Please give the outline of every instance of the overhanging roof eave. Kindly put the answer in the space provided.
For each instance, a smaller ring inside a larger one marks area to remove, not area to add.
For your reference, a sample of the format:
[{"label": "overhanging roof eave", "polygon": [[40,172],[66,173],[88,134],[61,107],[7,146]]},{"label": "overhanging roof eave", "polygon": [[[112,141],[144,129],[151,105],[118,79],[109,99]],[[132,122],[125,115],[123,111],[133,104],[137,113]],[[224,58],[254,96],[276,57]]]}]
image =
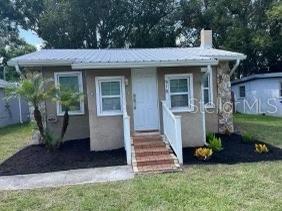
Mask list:
[{"label": "overhanging roof eave", "polygon": [[106,63],[78,63],[80,64],[75,63],[71,65],[73,70],[74,69],[101,69],[120,68],[131,68],[150,67],[165,67],[184,66],[200,66],[213,65],[217,65],[218,61],[213,59],[211,60],[189,61],[185,61],[161,62],[126,62]]}]

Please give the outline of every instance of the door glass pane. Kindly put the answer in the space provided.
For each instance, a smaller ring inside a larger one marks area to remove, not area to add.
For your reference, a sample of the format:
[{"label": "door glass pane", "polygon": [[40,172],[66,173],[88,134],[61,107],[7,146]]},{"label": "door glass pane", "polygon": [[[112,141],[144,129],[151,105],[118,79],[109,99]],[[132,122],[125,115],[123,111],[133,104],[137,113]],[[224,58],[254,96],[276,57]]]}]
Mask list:
[{"label": "door glass pane", "polygon": [[172,108],[177,107],[187,107],[188,105],[188,95],[186,94],[182,94],[184,95],[175,95],[171,96],[171,106]]},{"label": "door glass pane", "polygon": [[206,89],[204,91],[204,104],[208,104],[210,102],[209,97],[209,91],[210,90]]},{"label": "door glass pane", "polygon": [[101,82],[102,97],[103,96],[120,95],[120,83],[119,81],[116,81],[112,82]]},{"label": "door glass pane", "polygon": [[121,109],[120,97],[114,97],[112,98],[102,98],[102,110],[105,111],[120,111]]},{"label": "door glass pane", "polygon": [[170,92],[172,93],[183,92],[187,92],[188,90],[187,79],[174,79],[170,80]]}]

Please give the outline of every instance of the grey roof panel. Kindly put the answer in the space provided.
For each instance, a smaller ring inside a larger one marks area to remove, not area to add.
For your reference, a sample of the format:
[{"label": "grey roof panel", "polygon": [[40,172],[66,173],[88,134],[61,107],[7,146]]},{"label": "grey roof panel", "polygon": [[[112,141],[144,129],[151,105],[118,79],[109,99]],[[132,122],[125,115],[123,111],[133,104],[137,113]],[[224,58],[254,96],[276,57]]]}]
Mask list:
[{"label": "grey roof panel", "polygon": [[193,48],[153,48],[151,49],[46,49],[22,56],[11,59],[8,63],[9,65],[13,65],[17,64],[21,66],[32,64],[44,65],[47,64],[58,64],[67,65],[83,63],[102,63],[106,64],[115,63],[131,63],[138,62],[136,63],[149,62],[171,62],[195,60],[202,61],[211,61],[215,59],[244,59],[245,55],[244,54],[221,50],[215,49]]}]

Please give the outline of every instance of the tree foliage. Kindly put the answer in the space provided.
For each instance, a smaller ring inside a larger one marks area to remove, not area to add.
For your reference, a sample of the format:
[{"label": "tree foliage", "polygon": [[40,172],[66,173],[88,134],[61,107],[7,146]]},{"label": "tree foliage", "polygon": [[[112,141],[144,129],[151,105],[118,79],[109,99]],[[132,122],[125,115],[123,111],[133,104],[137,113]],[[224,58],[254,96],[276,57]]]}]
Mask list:
[{"label": "tree foliage", "polygon": [[55,87],[53,94],[53,100],[61,104],[62,108],[64,108],[64,111],[63,122],[60,136],[60,140],[58,142],[58,147],[62,142],[68,127],[69,123],[69,111],[73,109],[75,109],[76,106],[84,96],[83,93],[77,92],[73,92],[73,90],[65,87]]},{"label": "tree foliage", "polygon": [[[237,51],[244,53],[249,57],[242,63],[239,74],[244,74],[246,75],[254,72],[263,71],[269,68],[274,68],[281,65],[281,46],[282,42],[281,23],[280,19],[282,14],[279,14],[279,7],[281,7],[281,2],[276,0],[207,0],[203,1],[195,0],[181,0],[181,11],[183,22],[183,35],[195,37],[201,28],[211,28],[214,33],[214,47]],[[189,39],[193,44],[199,42],[198,39]]]},{"label": "tree foliage", "polygon": [[214,47],[245,53],[249,57],[241,64],[239,74],[249,74],[253,72],[275,69],[281,67],[282,34],[281,29],[281,0],[275,0],[94,0],[22,0],[15,0],[17,11],[24,15],[21,25],[34,30],[46,41],[46,47],[51,48],[104,48],[127,47],[135,48],[146,47],[170,47],[178,45],[185,46],[199,46],[199,33],[202,28],[211,28],[214,33]]},{"label": "tree foliage", "polygon": [[22,55],[36,50],[34,46],[28,44],[23,40],[19,38],[18,24],[25,18],[19,11],[15,9],[15,5],[11,1],[7,0],[1,0],[0,3],[0,60],[1,58],[0,66],[2,66],[2,70],[0,73],[0,78],[4,78],[4,74],[3,67],[6,67],[5,79],[10,80],[16,80],[20,76],[16,73],[15,68],[7,67],[7,61],[11,58]]},{"label": "tree foliage", "polygon": [[119,47],[129,46],[130,47],[148,47],[175,46],[176,33],[174,24],[174,20],[176,0],[105,0],[45,0],[39,0],[35,2],[34,0],[16,0],[18,10],[23,11],[26,16],[23,25],[28,25],[31,29],[35,30],[42,39],[46,40],[46,47],[63,48],[96,48]]},{"label": "tree foliage", "polygon": [[31,103],[34,109],[34,118],[37,124],[38,129],[43,140],[44,142],[46,135],[46,131],[43,124],[42,115],[40,109],[41,104],[43,103],[49,98],[50,94],[48,86],[49,80],[43,81],[41,74],[34,74],[28,73],[24,79],[23,76],[17,85],[12,85],[6,88],[5,90],[7,97],[8,95],[8,100],[11,98],[20,96],[25,98],[29,103]]}]

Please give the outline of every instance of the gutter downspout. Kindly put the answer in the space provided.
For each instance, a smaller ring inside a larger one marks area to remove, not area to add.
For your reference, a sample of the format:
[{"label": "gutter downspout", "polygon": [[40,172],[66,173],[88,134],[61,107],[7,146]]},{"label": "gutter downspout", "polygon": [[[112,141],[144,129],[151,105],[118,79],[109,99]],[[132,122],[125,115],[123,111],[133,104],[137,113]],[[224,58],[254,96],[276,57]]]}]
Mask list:
[{"label": "gutter downspout", "polygon": [[21,75],[21,72],[18,64],[15,64],[15,68],[17,73]]},{"label": "gutter downspout", "polygon": [[235,71],[238,67],[240,63],[240,59],[237,59],[235,64],[231,70],[229,74],[229,76],[232,76],[233,75]]},{"label": "gutter downspout", "polygon": [[211,65],[209,65],[207,66],[207,70],[204,74],[201,79],[201,100],[200,104],[201,108],[200,110],[202,113],[202,119],[203,135],[203,141],[204,145],[208,145],[206,141],[206,120],[205,113],[204,96],[204,88],[203,90],[204,86],[204,81],[208,74],[209,73],[212,71]]},{"label": "gutter downspout", "polygon": [[[19,120],[22,125],[23,122],[22,113],[22,109],[21,98],[22,97],[18,96],[18,100],[19,112]],[[16,71],[20,76],[21,74],[21,72],[18,64],[16,62],[15,67]]]},{"label": "gutter downspout", "polygon": [[22,110],[21,98],[22,97],[18,96],[18,100],[19,112],[19,120],[22,125],[23,123]]}]

